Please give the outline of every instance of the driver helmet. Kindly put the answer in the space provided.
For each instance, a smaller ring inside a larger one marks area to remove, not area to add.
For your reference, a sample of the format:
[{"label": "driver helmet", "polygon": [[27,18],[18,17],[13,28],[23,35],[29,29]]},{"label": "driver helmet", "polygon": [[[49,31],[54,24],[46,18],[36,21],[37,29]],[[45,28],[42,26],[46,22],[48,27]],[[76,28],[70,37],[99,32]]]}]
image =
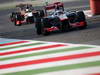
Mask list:
[{"label": "driver helmet", "polygon": [[27,12],[30,10],[28,9],[24,10]]},{"label": "driver helmet", "polygon": [[57,11],[56,12],[60,15],[65,13],[61,10]]}]

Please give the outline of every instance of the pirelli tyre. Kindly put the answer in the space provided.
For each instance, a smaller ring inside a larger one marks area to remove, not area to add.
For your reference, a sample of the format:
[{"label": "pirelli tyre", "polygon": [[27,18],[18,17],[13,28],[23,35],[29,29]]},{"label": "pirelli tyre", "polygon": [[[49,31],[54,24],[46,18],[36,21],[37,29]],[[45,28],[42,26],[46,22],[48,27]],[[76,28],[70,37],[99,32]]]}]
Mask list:
[{"label": "pirelli tyre", "polygon": [[70,30],[70,25],[68,20],[64,20],[63,22],[62,20],[61,30],[62,32],[66,32]]},{"label": "pirelli tyre", "polygon": [[80,27],[77,28],[82,29],[83,29],[87,28],[87,24],[85,15],[83,11],[78,11],[77,14],[78,22],[84,22],[84,25]]},{"label": "pirelli tyre", "polygon": [[76,21],[75,22],[76,14],[75,12],[71,13],[66,16],[70,19],[69,20],[70,23],[75,23]]},{"label": "pirelli tyre", "polygon": [[35,10],[38,12],[33,15],[36,17],[44,17],[45,15],[45,14],[44,10]]},{"label": "pirelli tyre", "polygon": [[35,26],[37,35],[43,34],[42,33],[42,27],[41,18],[35,18]]},{"label": "pirelli tyre", "polygon": [[34,18],[39,18],[40,17],[38,12],[34,12],[36,13],[33,13]]},{"label": "pirelli tyre", "polygon": [[20,21],[15,20],[14,23],[15,26],[21,26],[22,24],[21,25]]},{"label": "pirelli tyre", "polygon": [[77,13],[78,21],[85,21],[86,20],[85,15],[83,11],[78,11]]},{"label": "pirelli tyre", "polygon": [[30,17],[29,16],[26,20],[27,24],[31,24],[34,23],[34,16]]},{"label": "pirelli tyre", "polygon": [[45,29],[47,28],[51,25],[48,26],[48,18],[43,18],[42,21],[42,34],[46,36],[51,34],[49,33],[51,32],[49,32]]},{"label": "pirelli tyre", "polygon": [[21,26],[22,25],[21,20],[22,22],[22,17],[20,13],[16,13],[15,16],[14,25],[17,26]]},{"label": "pirelli tyre", "polygon": [[36,18],[35,21],[35,26],[37,35],[42,35],[40,34],[45,35],[49,35],[50,32],[46,31],[48,30],[45,30],[46,19],[38,18]]},{"label": "pirelli tyre", "polygon": [[44,10],[38,10],[40,15],[40,17],[44,17],[45,15]]},{"label": "pirelli tyre", "polygon": [[16,19],[15,18],[16,13],[14,12],[12,12],[10,16],[11,23],[12,22]]}]

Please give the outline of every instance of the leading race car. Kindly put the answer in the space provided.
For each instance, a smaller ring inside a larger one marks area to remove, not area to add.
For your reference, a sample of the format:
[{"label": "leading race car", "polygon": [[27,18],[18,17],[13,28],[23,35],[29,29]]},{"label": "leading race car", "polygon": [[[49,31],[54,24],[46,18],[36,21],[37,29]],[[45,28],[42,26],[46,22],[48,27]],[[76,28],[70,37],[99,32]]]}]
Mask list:
[{"label": "leading race car", "polygon": [[46,6],[46,11],[49,10],[54,9],[54,10],[47,13],[47,16],[41,18],[37,18],[36,21],[35,25],[37,30],[37,34],[40,35],[41,34],[46,35],[50,34],[50,33],[55,31],[59,31],[63,32],[68,31],[72,28],[76,28],[74,27],[81,29],[83,29],[87,27],[87,24],[85,16],[83,11],[65,11],[63,7],[63,3],[59,2],[56,2],[59,4],[53,3],[55,4]]}]

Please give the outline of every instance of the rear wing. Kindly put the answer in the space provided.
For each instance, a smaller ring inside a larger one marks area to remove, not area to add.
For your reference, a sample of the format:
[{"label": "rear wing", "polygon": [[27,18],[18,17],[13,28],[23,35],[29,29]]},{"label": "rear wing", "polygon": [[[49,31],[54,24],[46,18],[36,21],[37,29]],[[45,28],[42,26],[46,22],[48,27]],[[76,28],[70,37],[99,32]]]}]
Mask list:
[{"label": "rear wing", "polygon": [[46,16],[47,15],[49,15],[51,13],[56,11],[57,10],[64,10],[64,4],[61,2],[54,2],[56,3],[46,5],[44,8]]},{"label": "rear wing", "polygon": [[21,10],[24,10],[28,8],[28,9],[32,9],[33,8],[32,4],[22,4],[22,3],[15,6]]},{"label": "rear wing", "polygon": [[56,9],[58,7],[64,7],[64,4],[61,2],[56,2],[52,4],[47,4],[49,5],[45,6],[45,10],[49,10]]},{"label": "rear wing", "polygon": [[16,7],[29,7],[27,6],[32,7],[32,4],[21,4],[23,3],[16,5]]}]

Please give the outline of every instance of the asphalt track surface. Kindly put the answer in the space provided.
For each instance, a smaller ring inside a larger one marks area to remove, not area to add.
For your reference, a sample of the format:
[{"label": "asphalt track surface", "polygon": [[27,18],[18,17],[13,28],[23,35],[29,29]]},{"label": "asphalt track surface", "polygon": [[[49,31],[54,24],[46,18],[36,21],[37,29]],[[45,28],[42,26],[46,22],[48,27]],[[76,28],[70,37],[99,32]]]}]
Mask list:
[{"label": "asphalt track surface", "polygon": [[[86,44],[100,45],[100,22],[98,21],[95,22],[91,20],[92,19],[87,20],[88,26],[88,28],[83,30],[80,30],[74,29],[68,32],[64,33],[53,33],[50,35],[49,36],[37,35],[35,31],[34,24],[29,25],[15,26],[14,25],[14,24],[10,22],[9,18],[9,14],[15,9],[9,9],[7,10],[0,10],[0,37],[2,38],[17,39],[26,39],[31,40],[29,39],[34,40],[49,41],[58,42],[71,43]],[[84,10],[89,9],[89,1],[87,0],[79,0],[71,2],[66,2],[65,5],[65,7],[72,10]],[[74,7],[78,7],[76,8],[74,9]]]}]

